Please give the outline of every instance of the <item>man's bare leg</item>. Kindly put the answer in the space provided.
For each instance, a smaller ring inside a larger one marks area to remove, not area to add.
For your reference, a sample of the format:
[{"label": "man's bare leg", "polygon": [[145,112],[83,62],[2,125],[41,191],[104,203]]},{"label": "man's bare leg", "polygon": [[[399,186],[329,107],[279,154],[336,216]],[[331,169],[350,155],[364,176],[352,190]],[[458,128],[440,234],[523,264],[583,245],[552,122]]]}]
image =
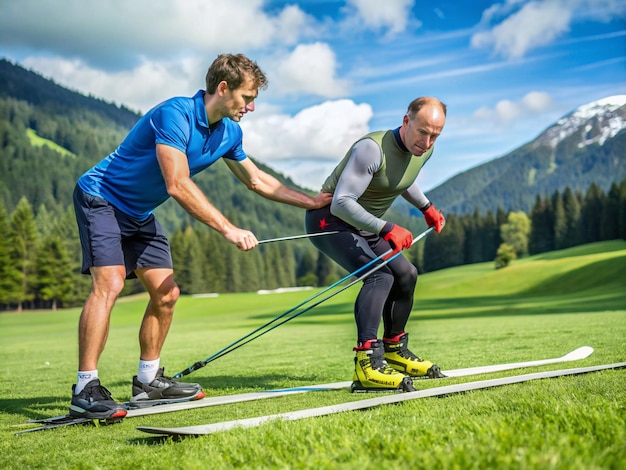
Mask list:
[{"label": "man's bare leg", "polygon": [[78,333],[79,337],[79,371],[96,370],[99,358],[104,349],[108,336],[111,311],[119,294],[124,287],[125,271],[124,266],[109,266],[105,267],[92,267],[91,272],[93,285],[80,316]]},{"label": "man's bare leg", "polygon": [[144,315],[139,333],[139,340],[141,352],[140,359],[148,361],[158,359],[172,321],[175,305],[180,293],[179,289],[173,278],[173,269],[157,269],[153,268],[137,270],[137,274],[150,295],[150,299]]},{"label": "man's bare leg", "polygon": [[111,312],[116,300],[124,285],[125,273],[125,266],[111,266],[107,267],[92,267],[91,272],[93,285],[80,317],[78,330],[79,342],[79,367],[77,384],[73,389],[73,393],[69,411],[70,416],[93,419],[120,419],[127,415],[126,407],[122,404],[115,401],[108,390],[100,384],[97,368],[99,358],[105,346],[108,337],[110,316]]},{"label": "man's bare leg", "polygon": [[139,334],[139,339],[141,351],[138,374],[133,380],[133,392],[130,402],[133,407],[146,407],[155,405],[193,400],[202,398],[206,395],[198,384],[178,382],[168,377],[163,376],[162,369],[157,369],[160,364],[160,354],[171,324],[175,305],[180,293],[178,287],[174,281],[172,269],[150,268],[135,271],[150,294],[150,300],[146,309]]}]

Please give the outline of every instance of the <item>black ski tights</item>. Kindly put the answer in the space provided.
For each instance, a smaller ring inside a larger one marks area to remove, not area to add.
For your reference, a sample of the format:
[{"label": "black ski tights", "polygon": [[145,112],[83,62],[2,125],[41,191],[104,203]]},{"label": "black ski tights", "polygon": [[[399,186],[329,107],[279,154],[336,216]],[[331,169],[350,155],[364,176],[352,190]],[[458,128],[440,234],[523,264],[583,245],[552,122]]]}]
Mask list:
[{"label": "black ski tights", "polygon": [[[356,300],[354,312],[359,342],[378,338],[378,330],[382,318],[384,327],[383,337],[392,337],[404,332],[413,304],[414,291],[417,280],[417,268],[401,255],[365,279]],[[311,237],[311,242],[321,251],[349,272],[353,272],[390,249],[390,244],[375,234],[358,230],[332,215],[326,207],[318,210],[307,211],[306,228],[308,233],[319,232],[322,224],[325,231],[339,230],[338,234],[320,237]],[[377,264],[375,264],[356,275],[362,275]]]}]

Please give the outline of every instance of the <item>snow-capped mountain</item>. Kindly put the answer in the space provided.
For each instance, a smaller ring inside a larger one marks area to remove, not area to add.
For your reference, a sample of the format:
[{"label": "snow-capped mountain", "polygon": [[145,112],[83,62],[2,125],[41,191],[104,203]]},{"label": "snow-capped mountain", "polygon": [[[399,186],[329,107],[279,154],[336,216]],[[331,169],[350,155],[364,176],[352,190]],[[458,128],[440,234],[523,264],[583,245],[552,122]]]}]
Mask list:
[{"label": "snow-capped mountain", "polygon": [[612,185],[626,179],[626,95],[616,95],[582,105],[550,126],[535,139],[519,147],[508,154],[485,163],[457,175],[428,193],[429,198],[437,202],[437,207],[451,213],[462,214],[472,213],[476,208],[481,211],[502,209],[529,211],[535,202],[535,197],[561,192],[566,188],[584,193],[593,182],[606,192]]},{"label": "snow-capped mountain", "polygon": [[545,145],[555,148],[560,143],[571,136],[577,139],[576,146],[581,148],[594,143],[604,144],[606,140],[613,137],[626,127],[626,95],[615,95],[583,105],[557,121],[554,125],[545,130],[535,141],[535,146]]}]

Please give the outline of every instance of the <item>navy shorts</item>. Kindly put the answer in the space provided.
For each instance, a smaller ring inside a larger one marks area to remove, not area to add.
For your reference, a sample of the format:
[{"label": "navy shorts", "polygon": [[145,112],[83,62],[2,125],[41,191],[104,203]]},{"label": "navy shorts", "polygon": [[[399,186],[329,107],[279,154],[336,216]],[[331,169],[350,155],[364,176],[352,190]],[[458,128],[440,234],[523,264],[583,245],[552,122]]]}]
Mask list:
[{"label": "navy shorts", "polygon": [[83,255],[82,274],[90,274],[90,267],[115,266],[122,265],[126,267],[126,278],[136,278],[135,268],[173,268],[169,243],[159,223],[152,214],[144,222],[134,219],[123,213],[103,199],[86,193],[77,185],[74,191],[73,201],[76,215]]}]

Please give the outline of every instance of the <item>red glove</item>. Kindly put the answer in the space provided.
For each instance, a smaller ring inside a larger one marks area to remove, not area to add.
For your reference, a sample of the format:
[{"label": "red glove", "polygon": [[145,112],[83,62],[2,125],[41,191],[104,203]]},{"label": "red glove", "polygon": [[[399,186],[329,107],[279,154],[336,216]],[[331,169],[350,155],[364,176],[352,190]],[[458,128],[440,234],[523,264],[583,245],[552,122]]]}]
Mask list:
[{"label": "red glove", "polygon": [[411,232],[400,226],[388,222],[380,233],[384,240],[389,242],[394,250],[392,254],[396,253],[403,249],[411,247],[413,240]]},{"label": "red glove", "polygon": [[429,202],[425,207],[421,209],[423,215],[426,222],[429,227],[434,227],[436,232],[440,233],[443,228],[445,224],[445,219],[443,215],[433,204]]}]

